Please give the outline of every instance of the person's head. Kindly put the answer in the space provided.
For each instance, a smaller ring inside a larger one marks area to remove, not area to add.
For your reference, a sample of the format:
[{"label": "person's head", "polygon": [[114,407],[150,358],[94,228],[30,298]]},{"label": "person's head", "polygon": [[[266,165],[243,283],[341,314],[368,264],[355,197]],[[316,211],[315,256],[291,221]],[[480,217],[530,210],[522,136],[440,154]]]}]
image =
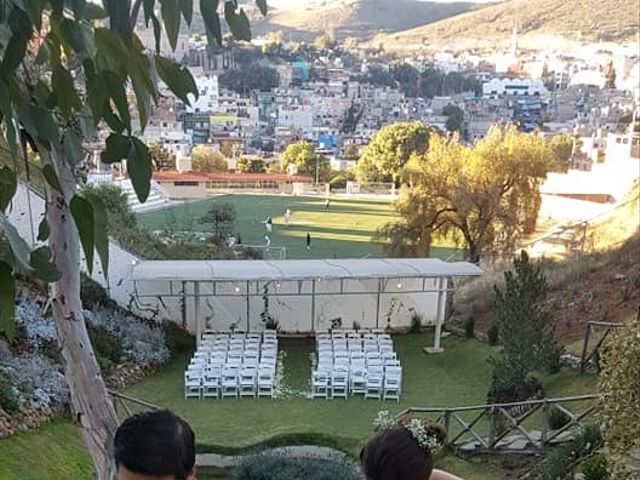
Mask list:
[{"label": "person's head", "polygon": [[117,430],[114,441],[114,451],[118,480],[193,480],[195,476],[195,441],[194,434],[188,424],[168,410],[156,410],[137,414],[125,420]]},{"label": "person's head", "polygon": [[[420,445],[410,430],[400,425],[395,426],[381,430],[365,445],[360,454],[360,458],[364,474],[368,480],[427,480],[431,475],[434,465],[433,455],[428,449]],[[441,445],[446,435],[439,425],[428,425],[424,427],[428,434],[435,437]]]}]

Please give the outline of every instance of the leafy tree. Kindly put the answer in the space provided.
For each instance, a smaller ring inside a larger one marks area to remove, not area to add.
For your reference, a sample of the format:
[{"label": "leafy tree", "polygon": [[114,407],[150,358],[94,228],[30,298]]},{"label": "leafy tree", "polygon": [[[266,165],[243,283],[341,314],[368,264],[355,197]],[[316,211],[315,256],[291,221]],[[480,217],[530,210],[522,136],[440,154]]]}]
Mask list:
[{"label": "leafy tree", "polygon": [[366,182],[392,181],[397,182],[402,176],[405,166],[412,155],[417,154],[423,154],[427,148],[430,135],[433,130],[418,120],[410,122],[398,122],[385,126],[375,133],[368,144],[363,150],[357,165],[356,172],[359,181]]},{"label": "leafy tree", "polygon": [[343,152],[343,156],[348,159],[357,159],[359,155],[359,150],[356,144],[348,144],[344,147]]},{"label": "leafy tree", "polygon": [[318,50],[322,51],[331,49],[336,46],[335,36],[331,32],[327,32],[319,36],[314,39],[314,47]]},{"label": "leafy tree", "polygon": [[275,31],[269,32],[264,36],[264,44],[262,45],[262,49],[263,53],[268,54],[280,54],[284,43],[284,35],[282,30]]},{"label": "leafy tree", "polygon": [[604,89],[616,89],[616,77],[617,77],[615,69],[613,65],[613,60],[607,66],[605,73],[605,80]]},{"label": "leafy tree", "polygon": [[[513,127],[503,129],[492,127],[486,136],[471,148],[461,145],[456,138],[448,139],[441,135],[431,134],[428,149],[423,155],[414,155],[403,169],[412,182],[411,187],[402,188],[395,206],[402,219],[400,224],[405,226],[407,234],[405,241],[415,255],[421,255],[429,249],[422,243],[431,241],[434,235],[449,236],[464,243],[469,261],[480,262],[481,255],[492,252],[508,252],[513,250],[518,239],[535,228],[540,201],[539,188],[552,163],[552,154],[546,142],[538,136],[520,133]],[[385,232],[400,231],[390,227],[381,231],[382,236],[391,239]],[[402,242],[401,238],[387,247]]]},{"label": "leafy tree", "polygon": [[569,167],[574,147],[574,137],[569,134],[563,134],[552,137],[549,141],[549,145],[553,153],[554,161],[554,170],[561,172],[566,172]]},{"label": "leafy tree", "polygon": [[602,365],[598,385],[600,396],[598,411],[598,419],[604,434],[605,443],[609,453],[609,462],[612,478],[619,479],[631,479],[636,478],[629,468],[632,461],[630,455],[640,449],[640,335],[640,322],[633,321],[623,327],[616,329],[603,348]]},{"label": "leafy tree", "polygon": [[[159,53],[160,37],[165,31],[171,46],[175,49],[182,20],[191,24],[194,0],[126,0],[95,2],[50,0],[4,1],[0,2],[0,147],[10,151],[16,165],[3,169],[0,190],[0,249],[3,253],[0,262],[0,330],[10,337],[14,324],[15,275],[26,274],[49,282],[53,317],[55,322],[73,411],[81,426],[82,435],[100,480],[112,480],[116,474],[111,445],[118,421],[99,368],[82,316],[80,293],[80,245],[91,272],[96,249],[106,275],[108,271],[107,217],[104,204],[78,194],[74,174],[84,161],[83,140],[93,138],[96,126],[106,129],[108,134],[102,157],[103,163],[115,163],[126,159],[128,172],[139,201],[145,201],[149,194],[152,166],[148,148],[133,132],[127,88],[132,87],[142,131],[146,125],[151,102],[157,103],[158,93],[156,79],[161,79],[177,97],[187,103],[189,94],[198,95],[194,80],[188,71]],[[17,164],[25,160],[29,149],[40,156],[46,181],[47,213],[39,229],[39,239],[50,244],[32,251],[9,222],[4,212],[15,192]],[[233,2],[224,1],[225,18],[236,39],[251,40],[251,31],[246,13]],[[221,24],[215,1],[201,0],[201,9],[210,45],[221,44]],[[152,24],[156,38],[156,52],[146,52],[134,29],[141,12],[147,25]],[[266,13],[265,0],[256,0],[260,9]],[[156,3],[159,7],[160,19],[156,15]]]},{"label": "leafy tree", "polygon": [[455,132],[462,133],[462,129],[464,121],[464,114],[463,110],[458,107],[454,105],[449,104],[443,108],[442,113],[443,115],[448,117],[446,123],[445,127],[447,131],[451,132]]},{"label": "leafy tree", "polygon": [[154,171],[172,171],[176,170],[176,155],[159,143],[152,143],[154,144],[148,145],[151,161]]},{"label": "leafy tree", "polygon": [[416,68],[406,63],[402,62],[394,65],[391,71],[393,78],[397,84],[399,89],[408,97],[416,97],[420,95],[420,74]]},{"label": "leafy tree", "polygon": [[266,168],[264,160],[260,158],[255,158],[250,161],[249,165],[249,169],[248,171],[252,173],[266,173]]},{"label": "leafy tree", "polygon": [[247,157],[241,156],[236,160],[236,167],[235,169],[237,173],[245,173],[249,171],[250,164],[250,160]]},{"label": "leafy tree", "polygon": [[539,265],[532,264],[526,252],[522,251],[514,260],[513,270],[504,273],[504,288],[495,287],[494,314],[502,348],[501,353],[490,360],[494,366],[493,381],[488,396],[489,402],[505,402],[525,400],[535,394],[540,387],[539,382],[531,376],[531,372],[537,369],[550,370],[558,365],[561,350],[555,341],[553,319],[545,303],[549,288],[547,281]]},{"label": "leafy tree", "polygon": [[212,148],[205,145],[196,145],[191,152],[191,167],[192,171],[205,173],[222,172],[226,172],[228,169],[228,164],[226,158],[220,152],[216,151]]},{"label": "leafy tree", "polygon": [[309,175],[316,177],[318,181],[324,181],[329,174],[330,168],[328,159],[324,155],[315,153],[315,146],[311,143],[303,141],[299,141],[288,145],[281,156],[281,164],[285,172],[290,164],[295,164],[298,168],[298,174]]},{"label": "leafy tree", "polygon": [[268,91],[279,85],[279,74],[274,68],[256,63],[242,64],[237,68],[228,70],[219,76],[219,85],[223,88],[242,94],[247,94],[254,90],[263,91]]},{"label": "leafy tree", "polygon": [[222,244],[233,230],[236,214],[234,205],[227,202],[214,202],[205,216],[200,219],[201,223],[212,225],[213,231],[213,239],[215,243]]},{"label": "leafy tree", "polygon": [[384,86],[395,87],[396,83],[393,74],[390,70],[378,66],[374,66],[369,68],[367,75],[361,78],[361,81],[374,85],[379,86]]},{"label": "leafy tree", "polygon": [[350,50],[354,50],[358,48],[358,41],[356,38],[352,37],[346,37],[343,42],[343,48],[348,51]]}]

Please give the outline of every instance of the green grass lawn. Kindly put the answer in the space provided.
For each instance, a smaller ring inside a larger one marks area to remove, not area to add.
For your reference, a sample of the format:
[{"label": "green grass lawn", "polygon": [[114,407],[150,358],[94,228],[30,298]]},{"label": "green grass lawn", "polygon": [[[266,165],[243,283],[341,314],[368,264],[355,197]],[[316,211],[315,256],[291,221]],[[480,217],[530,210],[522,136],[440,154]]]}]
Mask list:
[{"label": "green grass lawn", "polygon": [[[445,353],[428,356],[420,350],[432,341],[430,334],[397,336],[393,341],[404,368],[404,390],[401,402],[382,402],[352,398],[346,400],[312,400],[305,398],[309,385],[311,363],[309,354],[313,351],[313,342],[306,340],[280,340],[280,349],[286,352],[284,360],[284,396],[275,400],[261,399],[185,401],[183,397],[183,372],[189,356],[183,355],[175,358],[158,372],[144,379],[126,392],[130,395],[173,410],[189,422],[195,432],[200,451],[236,452],[252,450],[261,444],[270,446],[302,443],[321,444],[340,448],[354,457],[372,432],[372,420],[381,409],[389,409],[393,414],[409,406],[436,407],[475,405],[483,405],[492,370],[486,360],[493,348],[477,341],[451,337],[444,339]],[[57,420],[38,429],[18,434],[8,439],[0,440],[0,476],[1,480],[87,479],[91,478],[91,466],[76,429],[68,420]],[[547,396],[575,395],[594,392],[596,377],[572,371],[563,371],[543,379]],[[464,460],[451,456],[438,459],[438,465],[469,480],[493,480],[509,478],[509,474],[500,470],[500,464]],[[201,478],[230,478],[217,475],[209,477],[205,475]]]},{"label": "green grass lawn", "polygon": [[0,480],[91,480],[93,469],[77,429],[70,421],[60,419],[44,425],[37,429],[18,433],[8,439],[0,440]]},{"label": "green grass lawn", "polygon": [[[356,455],[362,443],[372,432],[372,422],[378,411],[386,409],[396,413],[407,407],[452,407],[484,404],[491,374],[490,366],[486,360],[492,349],[479,341],[448,337],[444,341],[445,353],[428,356],[421,349],[432,342],[429,335],[408,335],[395,338],[396,350],[403,365],[403,394],[400,402],[381,402],[359,398],[336,400],[307,399],[311,369],[310,354],[314,349],[312,341],[280,339],[280,349],[286,352],[284,363],[284,397],[276,399],[233,399],[200,401],[192,399],[185,401],[183,395],[183,372],[189,359],[187,355],[175,359],[157,373],[141,381],[127,392],[131,396],[174,410],[193,426],[202,451],[233,451],[265,442],[269,444],[310,443],[328,444]],[[594,392],[595,386],[594,377],[565,371],[543,379],[548,396]]]},{"label": "green grass lawn", "polygon": [[[264,245],[265,228],[263,222],[269,216],[273,217],[272,248],[287,247],[287,258],[297,259],[306,258],[360,258],[366,256],[380,257],[384,255],[382,245],[373,241],[373,235],[379,227],[398,218],[389,201],[332,199],[329,211],[324,211],[324,199],[319,197],[298,197],[279,195],[228,195],[187,202],[163,209],[138,215],[140,226],[155,230],[194,231],[211,231],[211,225],[200,222],[214,202],[228,202],[234,205],[236,210],[236,220],[234,231],[240,234],[245,245]],[[442,246],[433,248],[432,255],[447,258],[456,250]],[[310,251],[306,251],[304,242],[307,231],[312,236],[312,247]],[[283,215],[288,207],[292,213],[289,225],[284,225]]]}]

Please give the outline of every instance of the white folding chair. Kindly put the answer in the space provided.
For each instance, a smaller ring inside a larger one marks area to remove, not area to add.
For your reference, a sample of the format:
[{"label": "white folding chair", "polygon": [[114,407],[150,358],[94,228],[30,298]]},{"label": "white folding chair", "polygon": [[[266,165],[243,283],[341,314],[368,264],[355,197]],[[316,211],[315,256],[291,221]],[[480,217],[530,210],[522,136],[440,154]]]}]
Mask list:
[{"label": "white folding chair", "polygon": [[313,372],[312,381],[312,398],[323,398],[327,399],[329,394],[329,373],[323,370]]},{"label": "white folding chair", "polygon": [[225,370],[222,375],[221,388],[222,386],[221,394],[222,398],[231,397],[238,398],[238,372],[235,370]]},{"label": "white folding chair", "polygon": [[243,369],[240,373],[240,378],[239,382],[240,386],[240,397],[255,397],[257,393],[256,387],[257,373],[257,369]]},{"label": "white folding chair", "polygon": [[383,400],[393,400],[400,401],[400,396],[401,389],[400,382],[401,382],[400,377],[396,376],[392,376],[386,375],[384,379],[383,388]]},{"label": "white folding chair", "polygon": [[185,374],[185,399],[190,398],[196,398],[200,399],[202,392],[202,381],[201,372],[187,371]]},{"label": "white folding chair", "polygon": [[374,399],[381,400],[382,396],[382,391],[383,383],[382,376],[377,374],[372,374],[368,371],[366,380],[365,399]]},{"label": "white folding chair", "polygon": [[336,371],[335,368],[331,376],[331,383],[330,388],[331,394],[331,398],[342,398],[346,399],[348,392],[348,373],[344,371]]},{"label": "white folding chair", "polygon": [[274,372],[270,369],[260,368],[258,372],[258,397],[266,397],[273,398],[274,392]]},{"label": "white folding chair", "polygon": [[364,395],[366,390],[366,371],[363,364],[363,367],[352,368],[349,374],[349,390],[351,395]]},{"label": "white folding chair", "polygon": [[220,394],[220,371],[209,371],[205,373],[204,378],[202,384],[202,394],[203,398],[219,398]]}]

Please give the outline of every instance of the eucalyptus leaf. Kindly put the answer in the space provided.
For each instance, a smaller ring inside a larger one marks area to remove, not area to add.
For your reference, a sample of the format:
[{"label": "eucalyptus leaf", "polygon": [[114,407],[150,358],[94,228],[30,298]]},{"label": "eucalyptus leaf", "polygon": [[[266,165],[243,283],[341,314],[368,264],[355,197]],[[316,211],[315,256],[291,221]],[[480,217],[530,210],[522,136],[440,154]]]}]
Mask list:
[{"label": "eucalyptus leaf", "polygon": [[143,204],[148,197],[150,189],[150,183],[152,175],[151,160],[147,146],[137,138],[131,137],[131,147],[127,163],[127,170],[138,199]]},{"label": "eucalyptus leaf", "polygon": [[266,16],[268,12],[267,0],[256,0],[256,3],[259,9],[263,16]]},{"label": "eucalyptus leaf", "polygon": [[31,276],[47,282],[56,282],[61,278],[61,274],[51,260],[52,255],[49,247],[44,246],[32,251],[30,256]]},{"label": "eucalyptus leaf", "polygon": [[222,34],[219,16],[217,12],[218,4],[218,0],[200,0],[200,8],[204,23],[210,49],[213,45],[222,46]]},{"label": "eucalyptus leaf", "polygon": [[187,25],[191,26],[193,15],[193,0],[179,0],[180,5],[180,9]]},{"label": "eucalyptus leaf", "polygon": [[8,166],[5,166],[0,169],[0,211],[5,212],[16,192],[17,188],[17,177],[15,171]]},{"label": "eucalyptus leaf", "polygon": [[105,279],[107,278],[109,265],[109,249],[108,226],[108,220],[105,206],[100,198],[95,196],[90,199],[93,207],[94,221],[94,232],[95,248],[100,259]]},{"label": "eucalyptus leaf", "polygon": [[14,312],[15,306],[15,282],[11,267],[3,261],[0,261],[0,330],[8,339],[12,339],[14,334],[15,328]]},{"label": "eucalyptus leaf", "polygon": [[95,232],[93,206],[88,200],[76,194],[71,200],[70,204],[70,208],[80,239],[81,244],[84,252],[88,271],[92,274],[93,268],[93,260],[95,241]]},{"label": "eucalyptus leaf", "polygon": [[106,141],[106,146],[101,155],[101,161],[106,164],[116,163],[128,158],[131,147],[129,137],[116,133],[111,133]]},{"label": "eucalyptus leaf", "polygon": [[58,177],[53,166],[50,164],[48,164],[43,167],[42,172],[45,179],[48,185],[56,190],[60,193],[63,193],[61,185]]},{"label": "eucalyptus leaf", "polygon": [[41,221],[38,228],[38,235],[37,240],[41,242],[42,242],[46,241],[49,237],[50,233],[50,228],[45,213],[45,215]]},{"label": "eucalyptus leaf", "polygon": [[81,103],[76,91],[72,77],[68,70],[60,63],[54,69],[52,75],[52,89],[56,94],[58,101],[58,105],[62,113],[65,117],[70,118],[74,110],[79,110],[81,107]]},{"label": "eucalyptus leaf", "polygon": [[160,0],[161,8],[161,13],[168,39],[173,51],[175,51],[180,28],[181,19],[180,12],[179,0]]},{"label": "eucalyptus leaf", "polygon": [[158,75],[174,94],[186,104],[190,104],[188,94],[191,93],[197,98],[198,92],[194,79],[186,68],[183,68],[169,59],[158,55],[155,55],[155,62]]},{"label": "eucalyptus leaf", "polygon": [[29,255],[30,251],[29,247],[19,234],[14,226],[9,221],[7,217],[2,213],[0,213],[0,238],[5,238],[8,242],[9,249],[12,255],[12,268],[19,273],[27,273],[29,266]]}]

